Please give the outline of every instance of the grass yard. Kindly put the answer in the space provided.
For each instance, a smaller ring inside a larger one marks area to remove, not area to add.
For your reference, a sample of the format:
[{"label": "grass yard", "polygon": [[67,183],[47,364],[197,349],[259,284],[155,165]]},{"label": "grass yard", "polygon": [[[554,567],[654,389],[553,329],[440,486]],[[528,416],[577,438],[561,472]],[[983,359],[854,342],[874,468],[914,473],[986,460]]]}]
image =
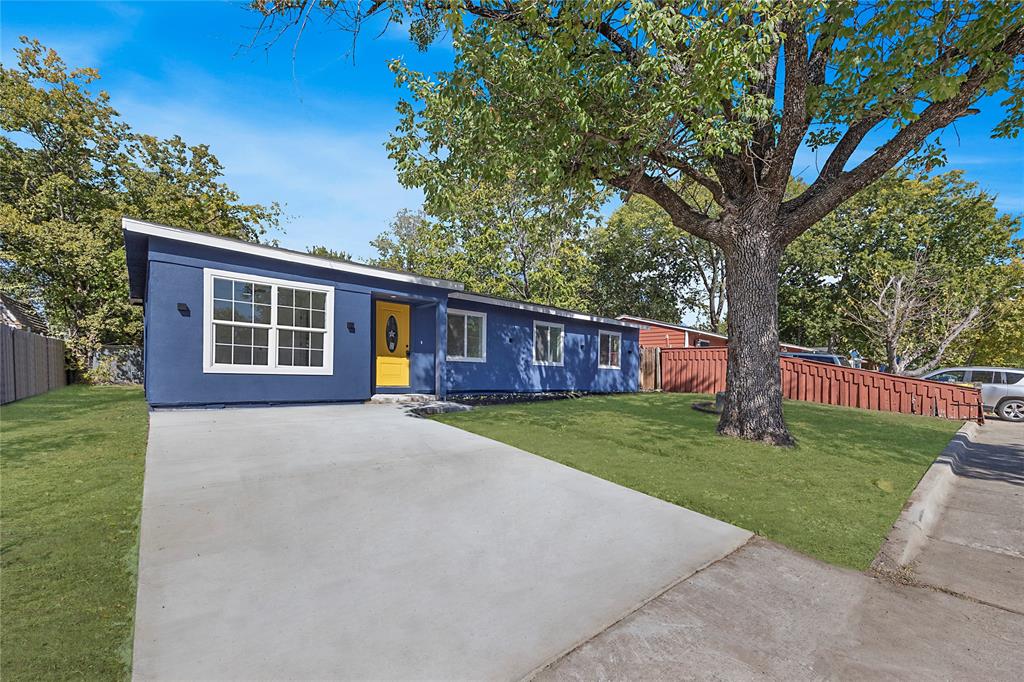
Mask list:
[{"label": "grass yard", "polygon": [[785,450],[716,436],[717,416],[692,410],[691,404],[708,396],[651,393],[489,407],[437,416],[437,420],[520,448],[636,490],[734,524],[831,563],[860,570],[868,567],[916,483],[961,424],[951,421],[794,402],[785,403],[786,419],[799,445]]},{"label": "grass yard", "polygon": [[2,527],[2,552],[0,556],[0,669],[5,680],[27,680],[76,678],[109,680],[129,678],[136,580],[138,531],[147,427],[147,408],[140,388],[74,386],[0,407],[0,523]]}]

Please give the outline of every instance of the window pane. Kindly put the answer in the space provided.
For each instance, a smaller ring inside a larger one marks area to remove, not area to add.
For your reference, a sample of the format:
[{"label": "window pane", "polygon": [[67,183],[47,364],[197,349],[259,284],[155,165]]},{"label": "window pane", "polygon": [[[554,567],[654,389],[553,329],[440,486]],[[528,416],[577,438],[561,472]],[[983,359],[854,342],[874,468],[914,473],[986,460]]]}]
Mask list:
[{"label": "window pane", "polygon": [[476,316],[466,316],[466,345],[467,347],[466,356],[473,358],[483,358],[483,318]]},{"label": "window pane", "polygon": [[549,360],[549,328],[541,325],[537,325],[535,333],[535,361],[540,362],[544,362]]},{"label": "window pane", "polygon": [[1017,383],[1024,379],[1024,374],[1015,372],[1004,372],[1005,378],[1005,382],[1012,385]]},{"label": "window pane", "polygon": [[311,307],[313,310],[324,311],[326,306],[326,292],[312,292],[311,297]]},{"label": "window pane", "polygon": [[253,305],[246,303],[234,303],[234,320],[241,322],[252,322],[253,316]]},{"label": "window pane", "polygon": [[271,324],[271,309],[269,305],[254,305],[254,322],[261,324]]},{"label": "window pane", "polygon": [[279,287],[278,292],[278,304],[284,306],[292,306],[293,302],[294,290],[290,288]]},{"label": "window pane", "polygon": [[280,347],[293,347],[293,332],[286,330],[281,330],[278,332],[279,336],[278,343]]},{"label": "window pane", "polygon": [[978,383],[994,383],[995,380],[993,371],[989,370],[973,370],[971,374],[971,381]]},{"label": "window pane", "polygon": [[248,282],[240,282],[236,281],[234,284],[234,300],[237,301],[251,302],[253,297],[252,292],[253,288],[253,284]]},{"label": "window pane", "polygon": [[220,278],[214,278],[214,298],[230,300],[232,299],[232,284],[231,280]]},{"label": "window pane", "polygon": [[553,327],[551,329],[551,361],[557,363],[562,362],[562,329]]},{"label": "window pane", "polygon": [[278,364],[284,366],[292,366],[292,353],[291,349],[281,348],[278,350],[279,355],[278,360]]},{"label": "window pane", "polygon": [[253,330],[253,345],[258,346],[267,347],[269,344],[269,329],[263,329],[257,328]]},{"label": "window pane", "polygon": [[289,307],[278,307],[278,325],[292,326],[294,321],[293,316],[293,309]]},{"label": "window pane", "polygon": [[447,354],[453,357],[464,357],[465,353],[465,316],[460,314],[449,314],[447,324]]},{"label": "window pane", "polygon": [[295,332],[294,335],[295,341],[294,346],[295,348],[308,349],[310,342],[310,332]]},{"label": "window pane", "polygon": [[293,364],[296,366],[308,366],[309,362],[309,350],[294,350],[293,355]]},{"label": "window pane", "polygon": [[295,302],[294,304],[296,308],[310,308],[310,292],[306,290],[295,290]]},{"label": "window pane", "polygon": [[296,308],[294,312],[294,320],[293,325],[297,327],[310,327],[310,312],[305,309]]},{"label": "window pane", "polygon": [[311,333],[311,348],[316,349],[323,349],[324,345],[324,333]]},{"label": "window pane", "polygon": [[220,364],[230,364],[232,360],[232,350],[230,345],[217,344],[215,347],[215,355],[214,362]]},{"label": "window pane", "polygon": [[271,304],[271,286],[264,284],[256,284],[253,289],[254,295],[254,302],[258,303],[267,304]]},{"label": "window pane", "polygon": [[247,365],[251,364],[252,356],[252,350],[250,347],[242,346],[235,346],[233,350],[233,360],[234,364],[238,364]]},{"label": "window pane", "polygon": [[323,351],[314,350],[310,352],[310,366],[319,367],[323,367]]},{"label": "window pane", "polygon": [[221,320],[226,320],[230,321],[232,318],[232,305],[230,302],[214,301],[214,319]]},{"label": "window pane", "polygon": [[262,348],[257,347],[253,349],[252,365],[268,365],[268,349],[264,347]]},{"label": "window pane", "polygon": [[609,365],[610,341],[610,336],[602,333],[599,336],[599,365]]},{"label": "window pane", "polygon": [[235,327],[233,330],[233,340],[236,345],[252,345],[252,329],[247,327]]},{"label": "window pane", "polygon": [[610,339],[610,360],[609,365],[616,367],[620,367],[620,337],[616,335],[613,335],[609,337]]},{"label": "window pane", "polygon": [[313,311],[311,314],[311,327],[321,329],[325,329],[325,312]]},{"label": "window pane", "polygon": [[225,343],[230,344],[232,340],[232,327],[225,325],[215,325],[215,343]]}]

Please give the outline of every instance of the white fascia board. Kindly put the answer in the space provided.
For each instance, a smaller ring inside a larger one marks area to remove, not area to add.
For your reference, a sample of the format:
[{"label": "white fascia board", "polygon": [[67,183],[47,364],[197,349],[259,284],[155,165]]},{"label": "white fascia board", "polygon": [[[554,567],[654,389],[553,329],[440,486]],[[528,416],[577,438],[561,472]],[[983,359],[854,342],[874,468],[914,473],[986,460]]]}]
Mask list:
[{"label": "white fascia board", "polygon": [[122,222],[122,229],[127,232],[162,238],[241,253],[370,277],[459,291],[465,289],[462,283],[443,279],[426,277],[378,268],[371,266],[321,257],[269,246],[246,242],[234,239],[123,217]]},{"label": "white fascia board", "polygon": [[608,318],[552,307],[473,294],[462,291],[449,293],[449,298],[487,304],[567,318],[577,320],[615,326],[641,329],[643,325],[627,321]]}]

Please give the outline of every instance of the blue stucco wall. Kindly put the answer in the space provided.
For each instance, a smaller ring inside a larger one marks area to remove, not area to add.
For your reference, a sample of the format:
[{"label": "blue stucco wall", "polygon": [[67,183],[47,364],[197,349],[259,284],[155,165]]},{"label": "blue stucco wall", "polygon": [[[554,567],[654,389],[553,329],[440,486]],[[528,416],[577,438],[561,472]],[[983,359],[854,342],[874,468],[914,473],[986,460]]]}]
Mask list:
[{"label": "blue stucco wall", "polygon": [[[473,302],[451,299],[448,305],[449,309],[487,312],[486,339],[486,363],[447,360],[445,375],[447,389],[449,393],[531,392],[574,390],[596,392],[631,392],[637,390],[639,350],[638,330],[571,319]],[[564,366],[534,365],[533,360],[533,320],[554,322],[565,326]],[[601,329],[621,333],[621,366],[618,370],[598,368],[598,334]]]},{"label": "blue stucco wall", "polygon": [[[438,370],[446,393],[561,391],[621,392],[637,390],[639,350],[638,330],[592,323],[475,302],[447,299],[447,290],[335,271],[153,237],[149,240],[145,303],[145,353],[147,401],[154,406],[362,401],[381,390],[375,386],[373,348],[374,298],[391,298],[408,303],[411,309],[410,388],[390,390],[435,393]],[[333,376],[203,373],[203,272],[204,267],[335,287]],[[487,312],[487,363],[444,361],[435,368],[435,357],[445,358],[445,316],[447,307]],[[533,365],[533,320],[555,321],[565,326],[564,367]],[[622,333],[621,369],[598,369],[598,331],[602,329]],[[182,302],[192,313],[184,317],[177,309]]]},{"label": "blue stucco wall", "polygon": [[[367,400],[374,392],[372,350],[372,297],[394,295],[408,300],[412,306],[413,332],[411,339],[413,390],[434,392],[435,307],[443,302],[446,290],[378,279],[155,238],[150,240],[145,315],[146,396],[150,405],[158,406],[251,403],[331,402]],[[203,373],[203,271],[205,267],[335,287],[333,376]],[[177,310],[178,303],[185,303],[192,313],[184,318]],[[353,322],[355,331],[348,331],[347,322]]]}]

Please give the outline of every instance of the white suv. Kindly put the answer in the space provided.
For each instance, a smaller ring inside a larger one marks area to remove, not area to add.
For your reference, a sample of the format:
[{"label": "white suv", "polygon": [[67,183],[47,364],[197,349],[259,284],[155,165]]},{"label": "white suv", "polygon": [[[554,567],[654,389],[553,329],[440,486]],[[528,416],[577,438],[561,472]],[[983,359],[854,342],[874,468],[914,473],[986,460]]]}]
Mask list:
[{"label": "white suv", "polygon": [[986,410],[994,411],[1001,419],[1013,422],[1024,422],[1024,368],[974,367],[955,367],[934,371],[920,378],[949,383],[967,383],[980,384],[983,404]]}]

